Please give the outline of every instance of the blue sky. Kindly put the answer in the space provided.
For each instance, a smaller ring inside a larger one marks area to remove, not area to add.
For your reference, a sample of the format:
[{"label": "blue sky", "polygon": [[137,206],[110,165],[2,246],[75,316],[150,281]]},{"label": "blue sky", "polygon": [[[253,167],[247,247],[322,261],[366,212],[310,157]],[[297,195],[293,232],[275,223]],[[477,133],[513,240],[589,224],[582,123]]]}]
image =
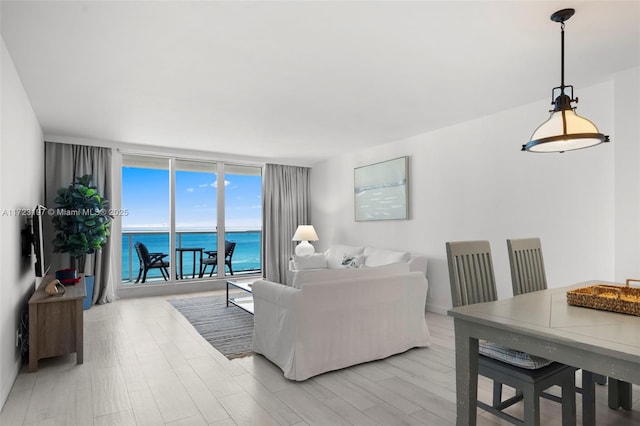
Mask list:
[{"label": "blue sky", "polygon": [[[123,229],[168,229],[170,220],[169,211],[169,170],[122,167],[122,208],[128,210],[128,215],[122,217]],[[216,174],[203,172],[176,171],[176,226],[178,230],[197,229],[215,230],[217,218],[216,200],[219,183]],[[262,229],[262,184],[260,176],[234,175],[227,174],[225,181],[225,204],[226,230]]]}]

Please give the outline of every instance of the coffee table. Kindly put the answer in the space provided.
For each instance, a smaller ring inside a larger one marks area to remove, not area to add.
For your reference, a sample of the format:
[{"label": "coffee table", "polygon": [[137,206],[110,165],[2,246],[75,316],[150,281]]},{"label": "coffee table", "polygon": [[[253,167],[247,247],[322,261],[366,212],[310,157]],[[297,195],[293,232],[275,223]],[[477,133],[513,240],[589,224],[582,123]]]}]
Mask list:
[{"label": "coffee table", "polygon": [[[230,303],[246,311],[253,315],[254,313],[254,307],[253,298],[251,295],[252,291],[252,283],[242,282],[235,282],[227,280],[226,283],[226,292],[227,308]],[[233,287],[241,290],[249,294],[251,296],[238,297],[229,297],[229,288]]]}]

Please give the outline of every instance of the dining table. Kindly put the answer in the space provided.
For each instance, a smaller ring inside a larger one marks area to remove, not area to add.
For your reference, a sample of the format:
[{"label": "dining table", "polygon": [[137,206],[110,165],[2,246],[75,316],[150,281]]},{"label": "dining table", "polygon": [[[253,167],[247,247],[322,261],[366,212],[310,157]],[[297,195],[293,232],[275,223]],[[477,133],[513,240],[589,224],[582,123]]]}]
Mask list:
[{"label": "dining table", "polygon": [[448,313],[454,320],[456,359],[456,425],[461,426],[472,426],[476,424],[477,411],[478,353],[478,340],[487,340],[524,352],[583,369],[583,425],[595,425],[595,388],[593,376],[599,374],[610,378],[609,406],[615,408],[621,406],[629,409],[631,383],[640,384],[640,316],[607,311],[567,304],[567,290],[599,284],[623,285],[607,281],[587,281],[565,287],[555,288],[524,294],[492,302],[473,304],[450,309]]}]

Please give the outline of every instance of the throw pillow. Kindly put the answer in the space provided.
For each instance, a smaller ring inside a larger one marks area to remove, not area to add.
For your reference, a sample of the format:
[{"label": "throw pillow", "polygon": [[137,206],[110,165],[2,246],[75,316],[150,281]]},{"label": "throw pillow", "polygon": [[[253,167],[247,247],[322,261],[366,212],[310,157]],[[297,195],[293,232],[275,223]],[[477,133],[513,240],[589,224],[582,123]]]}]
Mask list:
[{"label": "throw pillow", "polygon": [[408,252],[403,252],[376,248],[367,246],[365,249],[364,254],[366,257],[366,266],[374,267],[399,262],[408,262],[412,255]]},{"label": "throw pillow", "polygon": [[342,265],[341,265],[344,255],[351,256],[359,255],[363,254],[364,248],[363,246],[332,245],[326,252],[325,255],[328,264],[328,268],[333,269],[342,268]]},{"label": "throw pillow", "polygon": [[344,268],[359,268],[363,266],[364,262],[364,255],[344,255],[341,263],[341,267]]},{"label": "throw pillow", "polygon": [[318,253],[316,254],[306,255],[302,256],[294,255],[293,258],[294,268],[297,270],[322,269],[327,269],[327,261],[323,253]]}]

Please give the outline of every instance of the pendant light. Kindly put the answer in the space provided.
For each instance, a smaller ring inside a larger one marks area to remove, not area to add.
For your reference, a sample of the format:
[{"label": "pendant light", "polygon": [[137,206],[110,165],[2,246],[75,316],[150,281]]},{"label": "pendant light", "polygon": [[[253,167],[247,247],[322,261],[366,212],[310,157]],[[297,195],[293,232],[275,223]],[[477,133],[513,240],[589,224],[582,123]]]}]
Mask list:
[{"label": "pendant light", "polygon": [[552,105],[555,105],[548,120],[539,126],[533,133],[529,142],[522,146],[522,151],[539,152],[561,152],[580,149],[598,145],[603,142],[609,142],[609,136],[600,133],[596,125],[589,120],[576,114],[575,108],[572,103],[578,103],[578,98],[573,98],[573,86],[564,84],[564,31],[565,23],[576,11],[570,8],[561,10],[554,13],[549,17],[552,21],[561,23],[561,85],[552,89]]}]

